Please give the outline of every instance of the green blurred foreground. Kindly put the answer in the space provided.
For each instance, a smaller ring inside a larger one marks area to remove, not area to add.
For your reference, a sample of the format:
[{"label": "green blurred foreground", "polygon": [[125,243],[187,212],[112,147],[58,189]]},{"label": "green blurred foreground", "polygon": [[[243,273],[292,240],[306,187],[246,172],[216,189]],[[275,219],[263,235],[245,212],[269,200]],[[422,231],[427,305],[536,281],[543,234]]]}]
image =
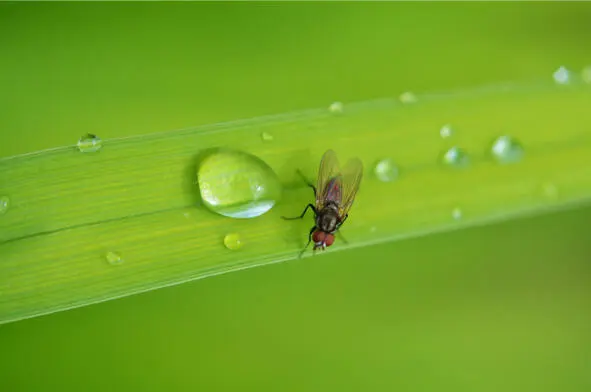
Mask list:
[{"label": "green blurred foreground", "polygon": [[[0,327],[0,391],[183,390],[318,390],[589,391],[590,309],[588,225],[591,209],[586,209],[326,255],[317,258],[249,270]],[[548,77],[561,64],[578,71],[591,62],[588,54],[590,5],[584,4],[218,4],[9,4],[0,4],[0,57],[1,157],[74,143],[82,133],[91,132],[110,138],[319,106],[336,100],[347,101],[397,95],[403,91],[447,90],[507,80],[533,80]]]}]

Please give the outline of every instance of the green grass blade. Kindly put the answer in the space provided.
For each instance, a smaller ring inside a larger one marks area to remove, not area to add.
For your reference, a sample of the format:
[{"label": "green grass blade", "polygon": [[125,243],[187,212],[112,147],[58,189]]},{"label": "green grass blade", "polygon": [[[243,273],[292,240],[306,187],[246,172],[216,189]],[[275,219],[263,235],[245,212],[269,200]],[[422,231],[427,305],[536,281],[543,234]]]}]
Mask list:
[{"label": "green grass blade", "polygon": [[[393,98],[345,105],[340,115],[324,108],[138,137],[105,140],[101,152],[82,154],[74,146],[0,159],[0,194],[10,197],[10,208],[0,216],[0,323],[72,308],[234,270],[294,259],[303,245],[313,220],[282,222],[280,215],[298,215],[313,195],[296,174],[298,168],[314,179],[320,157],[327,148],[335,149],[342,161],[353,156],[361,157],[367,168],[356,203],[342,231],[350,245],[338,240],[329,252],[443,230],[448,230],[529,213],[537,213],[587,201],[591,195],[591,89],[586,85],[564,86],[543,84],[524,86],[505,85],[448,93],[418,95],[418,102],[404,105]],[[199,206],[195,175],[198,154],[207,148],[232,147],[260,157],[277,172],[285,188],[282,201],[268,213],[255,219],[239,220],[218,216]],[[499,165],[488,153],[493,139],[504,134],[517,138],[525,146],[524,160],[513,165]],[[470,165],[461,169],[442,166],[439,159],[444,150],[457,145],[469,153]],[[381,183],[372,173],[375,163],[384,158],[392,158],[401,170],[399,180]],[[233,252],[222,245],[225,234],[239,232],[245,245]],[[107,252],[119,253],[124,261],[114,266],[106,261]],[[455,132],[445,139],[439,135],[439,129],[450,122]]]}]

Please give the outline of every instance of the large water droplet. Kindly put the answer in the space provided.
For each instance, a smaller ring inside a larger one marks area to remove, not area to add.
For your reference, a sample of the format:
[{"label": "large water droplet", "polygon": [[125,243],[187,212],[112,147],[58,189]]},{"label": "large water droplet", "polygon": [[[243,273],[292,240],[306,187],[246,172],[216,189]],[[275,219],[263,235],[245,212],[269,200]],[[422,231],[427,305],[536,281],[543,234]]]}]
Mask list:
[{"label": "large water droplet", "polygon": [[329,107],[329,111],[334,114],[339,114],[343,112],[344,107],[342,102],[333,102]]},{"label": "large water droplet", "polygon": [[242,241],[240,235],[236,233],[230,233],[232,234],[227,234],[224,238],[224,244],[228,249],[232,250],[236,250],[242,247]]},{"label": "large water droplet", "polygon": [[570,81],[570,72],[566,67],[562,66],[561,66],[553,73],[553,77],[554,81],[558,84],[568,84]]},{"label": "large water droplet", "polygon": [[270,210],[281,197],[281,186],[278,178],[274,171],[261,159],[243,152],[226,150],[213,153],[204,158],[199,165],[197,174],[201,197],[205,205],[212,211],[227,217],[238,218],[251,218],[259,216]]},{"label": "large water droplet", "polygon": [[9,208],[10,204],[10,200],[8,196],[0,196],[0,214],[4,214]]},{"label": "large water droplet", "polygon": [[440,135],[442,138],[446,138],[451,137],[453,133],[453,129],[450,124],[445,124],[440,130]]},{"label": "large water droplet", "polygon": [[79,139],[77,146],[80,151],[85,153],[90,152],[96,152],[102,148],[102,140],[97,136],[93,134],[86,134]]},{"label": "large water droplet", "polygon": [[112,265],[117,265],[123,263],[124,260],[122,258],[118,253],[112,251],[108,251],[105,256],[108,263]]},{"label": "large water droplet", "polygon": [[468,154],[462,149],[460,147],[454,146],[447,150],[443,155],[442,159],[443,163],[449,166],[458,167],[463,167],[469,165],[470,161]]},{"label": "large water droplet", "polygon": [[493,156],[499,163],[506,164],[519,162],[523,158],[524,152],[523,146],[515,139],[506,135],[504,135],[497,138],[493,143],[491,148],[491,152]]},{"label": "large water droplet", "polygon": [[416,103],[418,99],[417,98],[415,94],[411,92],[405,92],[400,95],[399,99],[402,103],[407,104]]},{"label": "large water droplet", "polygon": [[452,218],[455,220],[459,220],[462,218],[463,214],[462,210],[459,208],[454,208],[452,211]]},{"label": "large water droplet", "polygon": [[380,181],[387,182],[391,182],[397,179],[399,174],[398,168],[392,159],[387,158],[379,161],[376,165],[374,171],[376,176]]}]

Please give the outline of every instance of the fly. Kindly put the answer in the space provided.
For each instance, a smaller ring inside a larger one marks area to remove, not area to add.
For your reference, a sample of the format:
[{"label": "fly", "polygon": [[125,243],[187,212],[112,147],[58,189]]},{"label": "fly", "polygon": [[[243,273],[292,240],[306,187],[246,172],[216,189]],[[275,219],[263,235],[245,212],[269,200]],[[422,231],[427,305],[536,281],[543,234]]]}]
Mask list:
[{"label": "fly", "polygon": [[313,189],[315,197],[315,204],[308,204],[300,216],[291,218],[281,217],[287,220],[302,219],[310,208],[315,214],[315,225],[310,229],[307,244],[299,254],[300,258],[313,240],[314,242],[314,252],[318,249],[323,250],[334,243],[336,233],[348,217],[348,213],[353,203],[361,181],[363,172],[363,164],[358,158],[350,159],[341,170],[336,154],[333,150],[327,150],[321,159],[316,187],[304,178],[307,185]]}]

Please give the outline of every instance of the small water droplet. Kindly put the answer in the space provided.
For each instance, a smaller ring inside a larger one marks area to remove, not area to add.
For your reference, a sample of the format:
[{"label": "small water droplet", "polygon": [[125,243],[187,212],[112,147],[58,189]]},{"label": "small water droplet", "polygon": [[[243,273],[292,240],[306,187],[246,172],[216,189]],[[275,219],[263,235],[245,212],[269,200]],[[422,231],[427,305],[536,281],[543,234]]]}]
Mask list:
[{"label": "small water droplet", "polygon": [[399,98],[400,101],[405,104],[416,103],[418,99],[417,98],[415,94],[411,92],[405,92],[401,94]]},{"label": "small water droplet", "polygon": [[387,182],[391,182],[397,179],[399,174],[398,168],[392,159],[387,158],[379,161],[376,165],[374,171],[376,176],[380,181]]},{"label": "small water droplet", "polygon": [[553,78],[556,83],[561,84],[566,84],[570,82],[570,72],[566,67],[562,66],[561,65],[553,74]]},{"label": "small water droplet", "polygon": [[582,78],[585,83],[591,84],[591,65],[589,65],[582,69]]},{"label": "small water droplet", "polygon": [[232,234],[227,234],[224,238],[224,244],[228,249],[232,250],[236,250],[242,247],[242,241],[240,235],[236,233],[230,233]]},{"label": "small water droplet", "polygon": [[10,200],[8,196],[0,196],[0,214],[4,214],[9,208],[10,204]]},{"label": "small water droplet", "polygon": [[463,167],[469,165],[470,161],[468,154],[462,149],[460,147],[454,146],[449,149],[444,153],[443,158],[443,163],[449,166],[458,167]]},{"label": "small water droplet", "polygon": [[515,139],[506,135],[504,135],[497,138],[493,143],[491,148],[491,152],[493,156],[499,163],[506,164],[519,162],[523,158],[524,152],[523,146]]},{"label": "small water droplet", "polygon": [[276,173],[263,161],[257,157],[243,152],[226,150],[220,150],[209,155],[202,160],[197,170],[198,181],[201,198],[205,206],[212,211],[224,216],[235,218],[251,218],[259,216],[270,210],[281,197],[282,189]]},{"label": "small water droplet", "polygon": [[79,139],[77,146],[80,151],[85,153],[90,152],[94,152],[99,151],[102,147],[102,140],[97,136],[93,134],[86,134]]},{"label": "small water droplet", "polygon": [[106,259],[109,264],[114,265],[118,265],[122,263],[124,261],[119,254],[115,252],[110,251],[106,253]]},{"label": "small water droplet", "polygon": [[452,218],[455,220],[459,220],[462,218],[463,214],[462,210],[459,208],[454,208],[452,211]]},{"label": "small water droplet", "polygon": [[334,114],[339,114],[343,112],[344,106],[342,102],[340,102],[336,101],[338,102],[333,102],[329,107],[329,111]]},{"label": "small water droplet", "polygon": [[266,142],[272,141],[275,138],[270,133],[266,132],[262,132],[261,135],[261,139]]},{"label": "small water droplet", "polygon": [[546,183],[544,184],[543,185],[543,191],[545,196],[550,198],[554,198],[557,197],[558,193],[558,190],[554,184],[550,183]]},{"label": "small water droplet", "polygon": [[443,138],[447,138],[452,136],[453,132],[453,130],[450,124],[445,124],[440,130],[440,136]]}]

